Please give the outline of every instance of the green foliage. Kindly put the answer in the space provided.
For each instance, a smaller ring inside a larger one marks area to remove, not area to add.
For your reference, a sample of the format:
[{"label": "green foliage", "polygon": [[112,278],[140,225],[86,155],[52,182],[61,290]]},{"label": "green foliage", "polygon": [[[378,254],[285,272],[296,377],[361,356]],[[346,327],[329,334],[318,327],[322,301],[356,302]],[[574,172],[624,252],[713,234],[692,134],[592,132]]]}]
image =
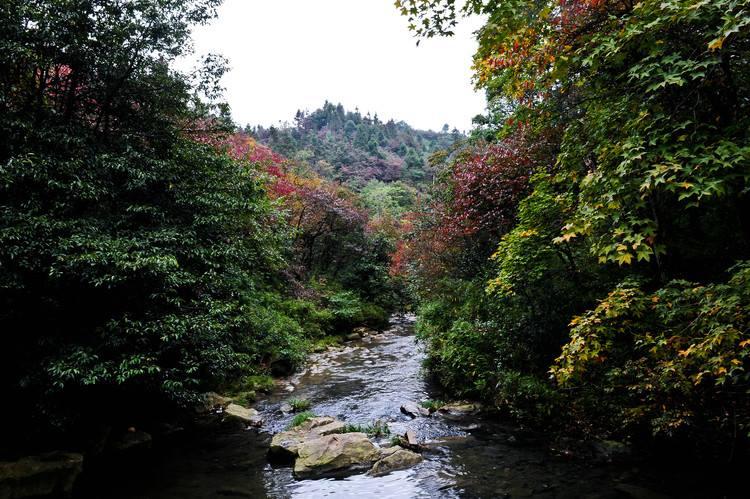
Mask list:
[{"label": "green foliage", "polygon": [[287,402],[291,407],[293,412],[306,412],[312,405],[310,401],[305,399],[292,398]]},{"label": "green foliage", "polygon": [[273,378],[268,375],[249,375],[241,378],[239,382],[239,388],[244,391],[260,392],[269,393],[274,389],[275,385]]},{"label": "green foliage", "polygon": [[[566,344],[552,371],[561,384],[569,386],[592,380],[606,383],[609,390],[623,398],[625,422],[633,425],[647,423],[655,433],[671,434],[688,430],[700,417],[716,431],[734,424],[739,431],[750,432],[750,414],[740,401],[750,388],[750,315],[750,264],[744,262],[732,268],[729,283],[704,285],[682,281],[673,281],[653,293],[644,292],[635,282],[625,282],[612,291],[595,309],[573,319],[570,341]],[[733,410],[729,414],[722,408],[731,403]]]},{"label": "green foliage", "polygon": [[497,378],[498,380],[494,389],[493,400],[496,406],[505,410],[515,419],[525,423],[538,425],[543,424],[554,424],[556,419],[558,423],[565,420],[560,415],[564,408],[562,395],[548,383],[536,375],[531,375],[511,370],[499,371]]},{"label": "green foliage", "polygon": [[307,421],[316,417],[314,413],[309,411],[305,411],[295,415],[289,424],[287,428],[291,429],[301,425]]},{"label": "green foliage", "polygon": [[361,195],[364,203],[370,212],[376,216],[390,216],[396,218],[402,217],[405,213],[413,208],[416,198],[416,190],[401,181],[387,183],[377,180],[371,180],[361,189]]},{"label": "green foliage", "polygon": [[421,406],[427,409],[431,412],[435,412],[445,405],[445,402],[441,400],[425,400],[420,402]]},{"label": "green foliage", "polygon": [[[748,324],[748,259],[750,255],[750,69],[750,14],[745,3],[733,0],[612,2],[608,1],[538,2],[471,0],[458,7],[452,0],[402,0],[396,4],[419,36],[451,34],[460,14],[484,14],[488,21],[477,33],[479,45],[474,61],[476,85],[487,92],[490,116],[480,118],[472,139],[492,141],[502,154],[533,174],[524,197],[500,231],[484,242],[465,230],[460,244],[446,244],[432,236],[442,215],[463,198],[462,220],[496,223],[491,204],[513,187],[513,182],[478,167],[444,191],[434,193],[430,208],[418,213],[417,229],[399,260],[417,260],[401,264],[421,301],[419,334],[427,344],[428,362],[440,381],[455,392],[482,395],[522,420],[538,424],[558,413],[562,403],[575,415],[565,422],[591,431],[624,435],[654,434],[719,445],[748,444]],[[489,263],[477,259],[479,244],[498,244]],[[530,149],[520,136],[542,146]],[[446,168],[436,178],[450,177],[453,170]],[[475,292],[485,282],[487,297]],[[438,252],[425,250],[443,243]]]},{"label": "green foliage", "polygon": [[369,325],[375,327],[380,327],[387,323],[388,315],[386,311],[377,305],[365,302],[353,291],[340,291],[326,296],[326,302],[331,312],[336,326],[336,330],[341,331],[348,330],[357,325]]},{"label": "green foliage", "polygon": [[248,131],[262,143],[290,158],[303,159],[315,168],[318,173],[330,179],[344,182],[358,190],[373,180],[385,182],[401,181],[409,185],[418,186],[432,176],[424,160],[435,152],[449,147],[463,136],[456,131],[452,133],[416,130],[402,121],[396,122],[392,120],[384,123],[375,116],[363,115],[358,111],[348,111],[340,104],[325,102],[322,107],[310,113],[299,112],[294,126],[268,129],[259,126]]},{"label": "green foliage", "polygon": [[370,436],[375,437],[385,437],[391,434],[388,424],[380,420],[376,420],[373,424],[357,424],[349,423],[344,426],[342,433],[355,433],[353,432],[365,433]]}]

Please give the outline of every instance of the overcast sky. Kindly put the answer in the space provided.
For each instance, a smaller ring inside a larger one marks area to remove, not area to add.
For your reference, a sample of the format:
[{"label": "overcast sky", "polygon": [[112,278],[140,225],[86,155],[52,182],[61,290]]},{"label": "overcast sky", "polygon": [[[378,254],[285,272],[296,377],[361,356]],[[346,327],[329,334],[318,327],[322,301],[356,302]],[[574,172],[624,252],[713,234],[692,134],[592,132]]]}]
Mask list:
[{"label": "overcast sky", "polygon": [[348,110],[358,106],[362,113],[377,112],[381,119],[401,119],[418,128],[439,129],[445,123],[467,131],[471,125],[471,118],[485,109],[484,94],[474,92],[471,82],[471,59],[476,46],[471,31],[479,26],[477,20],[464,20],[453,38],[423,40],[418,47],[403,18],[390,0],[226,0],[211,25],[197,29],[193,32],[196,54],[217,53],[229,58],[231,71],[222,79],[234,119],[239,124],[270,124],[292,120],[297,109],[315,110],[327,99],[335,103],[341,102]]}]

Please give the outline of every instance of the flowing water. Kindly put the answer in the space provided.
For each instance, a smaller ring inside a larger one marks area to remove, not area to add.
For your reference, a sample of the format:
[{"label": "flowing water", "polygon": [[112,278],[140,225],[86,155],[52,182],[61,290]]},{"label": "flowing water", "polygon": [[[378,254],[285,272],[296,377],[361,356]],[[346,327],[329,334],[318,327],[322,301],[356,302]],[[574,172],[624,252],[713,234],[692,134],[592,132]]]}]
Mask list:
[{"label": "flowing water", "polygon": [[[169,446],[147,459],[139,469],[124,471],[90,485],[82,495],[87,497],[177,499],[224,497],[277,498],[448,498],[459,497],[482,498],[647,498],[670,497],[655,491],[665,490],[664,483],[652,483],[634,466],[590,465],[583,460],[565,459],[551,454],[548,446],[530,442],[527,434],[490,418],[469,417],[454,419],[436,415],[412,419],[400,412],[402,403],[433,398],[434,393],[421,370],[422,356],[413,336],[411,316],[393,318],[390,329],[382,334],[347,344],[344,348],[315,355],[306,370],[288,380],[287,384],[256,406],[267,420],[262,432],[227,427],[208,429],[177,445]],[[333,416],[348,422],[364,424],[378,420],[387,421],[393,434],[402,434],[407,429],[415,430],[419,438],[428,444],[424,462],[413,468],[378,477],[356,475],[341,479],[295,480],[289,467],[273,467],[267,462],[266,453],[271,433],[284,429],[292,417],[280,411],[281,404],[291,397],[308,399],[315,414]],[[682,490],[672,497],[706,497],[704,489]]]}]

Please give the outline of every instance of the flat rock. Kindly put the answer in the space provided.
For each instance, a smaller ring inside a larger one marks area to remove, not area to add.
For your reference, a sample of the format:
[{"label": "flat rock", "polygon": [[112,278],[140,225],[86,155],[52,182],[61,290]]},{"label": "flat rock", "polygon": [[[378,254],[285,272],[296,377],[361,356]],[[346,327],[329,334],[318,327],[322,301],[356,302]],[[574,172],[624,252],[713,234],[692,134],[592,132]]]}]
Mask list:
[{"label": "flat rock", "polygon": [[295,475],[300,477],[328,476],[335,474],[353,472],[371,467],[380,457],[378,450],[365,433],[349,433],[328,435],[305,441],[298,447],[298,457],[295,463],[294,470]]},{"label": "flat rock", "polygon": [[262,420],[259,415],[258,411],[252,408],[247,408],[237,404],[231,403],[224,410],[224,419],[233,420],[238,421],[251,426],[258,426],[262,425]]},{"label": "flat rock", "polygon": [[447,404],[438,409],[438,412],[445,414],[459,415],[468,414],[479,412],[482,408],[481,404],[475,403],[453,403],[451,404]]},{"label": "flat rock", "polygon": [[70,496],[76,479],[82,470],[83,455],[75,453],[53,453],[40,456],[30,456],[11,462],[0,462],[0,499],[17,499],[29,497],[60,496]]},{"label": "flat rock", "polygon": [[311,430],[312,433],[322,436],[341,433],[344,431],[346,424],[341,421],[333,421],[333,422],[320,426],[316,427]]}]

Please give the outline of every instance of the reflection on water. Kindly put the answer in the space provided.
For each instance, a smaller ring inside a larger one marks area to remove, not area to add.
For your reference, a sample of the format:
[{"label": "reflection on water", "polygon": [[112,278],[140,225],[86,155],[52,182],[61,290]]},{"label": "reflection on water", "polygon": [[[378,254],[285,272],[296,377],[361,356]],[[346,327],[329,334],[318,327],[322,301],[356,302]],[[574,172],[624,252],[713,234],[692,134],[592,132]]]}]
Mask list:
[{"label": "reflection on water", "polygon": [[[187,441],[156,453],[136,471],[123,470],[113,478],[91,483],[80,495],[87,497],[177,499],[220,497],[389,498],[496,498],[500,497],[585,498],[667,497],[653,492],[655,484],[642,485],[645,480],[637,469],[586,465],[580,461],[568,461],[550,456],[544,447],[515,444],[514,428],[490,420],[451,420],[441,417],[411,419],[399,412],[403,402],[430,399],[430,388],[420,370],[422,358],[412,333],[412,318],[395,318],[390,329],[378,337],[347,345],[344,349],[313,356],[307,369],[289,380],[290,391],[284,387],[256,407],[265,417],[267,424],[262,433],[225,428],[207,429]],[[292,417],[280,412],[280,405],[289,397],[306,398],[312,402],[312,410],[319,415],[330,415],[353,423],[371,423],[377,419],[387,421],[393,433],[415,430],[419,438],[430,443],[423,462],[414,468],[379,477],[357,475],[342,479],[294,480],[290,468],[271,468],[265,457],[270,434],[284,428]],[[705,489],[682,492],[674,497],[705,497]]]}]

